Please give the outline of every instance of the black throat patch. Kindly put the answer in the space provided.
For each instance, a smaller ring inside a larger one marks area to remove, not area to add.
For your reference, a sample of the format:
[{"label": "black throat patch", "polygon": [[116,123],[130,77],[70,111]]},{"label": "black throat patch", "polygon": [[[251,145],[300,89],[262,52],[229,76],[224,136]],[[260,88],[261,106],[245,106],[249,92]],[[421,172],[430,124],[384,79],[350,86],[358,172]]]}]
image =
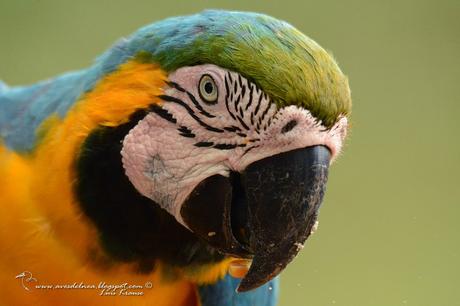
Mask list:
[{"label": "black throat patch", "polygon": [[85,141],[76,162],[77,181],[75,185],[75,192],[82,211],[95,225],[99,232],[99,240],[103,248],[111,259],[124,262],[138,262],[142,272],[149,273],[153,268],[153,263],[157,260],[175,266],[197,266],[221,261],[224,256],[201,241],[191,232],[178,223],[173,216],[164,210],[156,203],[140,194],[133,186],[124,172],[121,159],[122,140],[127,134],[147,113],[146,111],[137,111],[130,118],[128,123],[115,127],[101,127],[92,132]]}]

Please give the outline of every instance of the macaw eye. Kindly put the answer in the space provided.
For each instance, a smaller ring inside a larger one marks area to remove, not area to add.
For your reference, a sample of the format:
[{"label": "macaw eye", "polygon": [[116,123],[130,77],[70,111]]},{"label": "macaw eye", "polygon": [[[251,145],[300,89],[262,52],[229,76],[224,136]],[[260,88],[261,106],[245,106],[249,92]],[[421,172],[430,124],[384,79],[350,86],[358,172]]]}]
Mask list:
[{"label": "macaw eye", "polygon": [[203,101],[209,104],[213,104],[217,103],[218,95],[218,90],[214,80],[213,79],[210,75],[206,74],[201,77],[201,78],[199,82],[199,94]]}]

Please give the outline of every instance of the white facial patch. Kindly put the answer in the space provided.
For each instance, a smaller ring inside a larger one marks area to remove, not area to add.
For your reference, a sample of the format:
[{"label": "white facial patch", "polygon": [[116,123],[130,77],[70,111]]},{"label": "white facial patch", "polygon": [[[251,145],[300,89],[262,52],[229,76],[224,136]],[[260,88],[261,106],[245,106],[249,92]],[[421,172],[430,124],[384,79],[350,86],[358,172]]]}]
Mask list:
[{"label": "white facial patch", "polygon": [[169,76],[170,81],[165,88],[165,94],[159,97],[164,101],[162,105],[154,105],[151,112],[132,129],[123,141],[122,160],[126,173],[132,183],[139,192],[159,204],[185,226],[180,214],[180,208],[188,196],[201,181],[216,174],[226,176],[232,171],[241,172],[250,164],[261,159],[284,152],[315,145],[325,145],[330,149],[333,161],[340,151],[347,129],[347,119],[343,116],[332,128],[327,129],[311,115],[309,111],[293,105],[278,109],[266,94],[254,84],[237,73],[226,70],[214,65],[206,65],[180,68]]}]

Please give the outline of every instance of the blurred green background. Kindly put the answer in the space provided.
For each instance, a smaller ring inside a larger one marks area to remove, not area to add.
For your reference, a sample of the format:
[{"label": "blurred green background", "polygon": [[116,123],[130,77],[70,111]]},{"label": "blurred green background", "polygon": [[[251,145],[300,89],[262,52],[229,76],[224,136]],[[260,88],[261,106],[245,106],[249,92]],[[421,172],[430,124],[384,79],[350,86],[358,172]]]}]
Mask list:
[{"label": "blurred green background", "polygon": [[344,71],[349,76],[354,104],[351,132],[343,155],[332,168],[328,190],[321,212],[319,230],[310,240],[301,254],[282,275],[281,306],[312,305],[384,306],[395,305],[460,305],[460,178],[460,77],[460,1],[281,1],[277,2],[221,1],[208,2],[142,1],[54,1],[42,0],[28,1],[0,0],[0,78],[13,85],[33,82],[69,70],[86,67],[118,38],[128,35],[141,26],[173,15],[188,14],[207,8],[221,8],[263,12],[288,21],[333,53]]}]

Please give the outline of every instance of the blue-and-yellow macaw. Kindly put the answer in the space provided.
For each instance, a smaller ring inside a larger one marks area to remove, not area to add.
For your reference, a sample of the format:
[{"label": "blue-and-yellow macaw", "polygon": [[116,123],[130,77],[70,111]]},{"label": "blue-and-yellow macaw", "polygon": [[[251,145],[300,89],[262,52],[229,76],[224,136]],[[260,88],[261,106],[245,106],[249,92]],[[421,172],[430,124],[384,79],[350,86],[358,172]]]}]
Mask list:
[{"label": "blue-and-yellow macaw", "polygon": [[[223,11],[206,11],[196,15],[172,18],[144,27],[128,38],[121,40],[100,57],[91,67],[25,87],[0,87],[0,305],[125,305],[186,306],[275,305],[278,292],[278,275],[299,251],[314,228],[327,177],[329,164],[339,153],[346,134],[351,101],[347,79],[329,54],[317,44],[287,23],[261,14]],[[122,284],[111,297],[104,287],[110,284]]]}]

